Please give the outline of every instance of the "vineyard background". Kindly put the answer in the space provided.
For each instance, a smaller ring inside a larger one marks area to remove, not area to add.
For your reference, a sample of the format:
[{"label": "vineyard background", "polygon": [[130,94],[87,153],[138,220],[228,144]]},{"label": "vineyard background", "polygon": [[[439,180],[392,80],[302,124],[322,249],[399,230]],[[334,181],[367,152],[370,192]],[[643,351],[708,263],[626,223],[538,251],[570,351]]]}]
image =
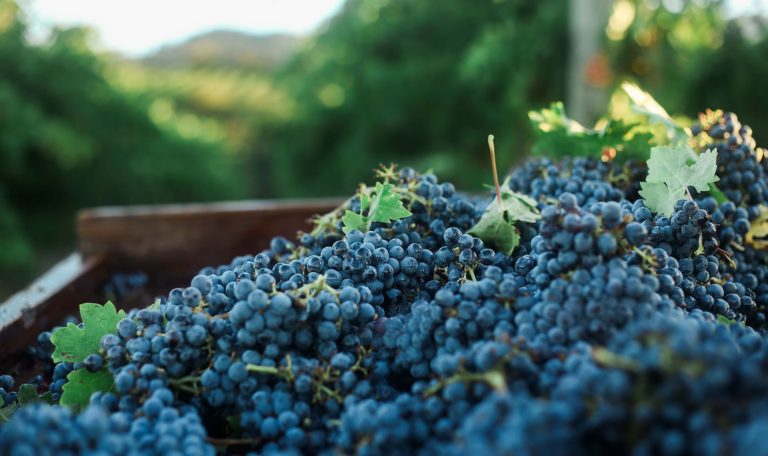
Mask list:
[{"label": "vineyard background", "polygon": [[[508,167],[525,156],[533,139],[526,112],[573,96],[576,90],[590,91],[607,104],[610,94],[624,80],[636,81],[673,112],[692,115],[710,106],[736,111],[752,127],[759,144],[768,136],[768,91],[761,89],[768,66],[768,31],[764,17],[731,17],[722,1],[665,1],[627,0],[612,1],[598,25],[597,48],[573,84],[567,69],[573,47],[573,0],[449,1],[349,0],[331,20],[311,36],[254,36],[232,31],[215,31],[135,60],[93,49],[97,39],[89,29],[57,29],[44,41],[29,40],[30,21],[21,5],[11,0],[0,1],[0,297],[8,295],[74,246],[73,219],[75,211],[88,206],[334,195],[366,178],[378,163],[392,161],[434,171],[465,188],[479,189],[488,179],[484,139],[490,131],[496,135],[500,166]],[[577,107],[579,120],[593,123],[598,107]]]}]

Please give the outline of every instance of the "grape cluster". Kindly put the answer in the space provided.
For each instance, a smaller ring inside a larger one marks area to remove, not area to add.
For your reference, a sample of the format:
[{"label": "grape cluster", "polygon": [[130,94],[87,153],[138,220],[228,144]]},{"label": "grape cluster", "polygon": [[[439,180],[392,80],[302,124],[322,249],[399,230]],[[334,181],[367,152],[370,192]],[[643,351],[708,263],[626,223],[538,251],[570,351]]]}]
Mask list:
[{"label": "grape cluster", "polygon": [[692,129],[693,135],[701,141],[703,148],[717,150],[717,174],[720,178],[717,185],[723,192],[728,199],[738,205],[751,206],[765,203],[768,196],[768,183],[766,179],[765,163],[763,159],[763,150],[757,147],[750,126],[742,125],[735,113],[718,111],[708,111],[700,115],[699,121]]},{"label": "grape cluster", "polygon": [[[635,194],[643,166],[583,158],[560,160],[532,159],[513,172],[508,187],[536,199],[540,214],[538,223],[516,223],[521,243],[510,255],[472,230],[490,199],[469,197],[431,175],[384,167],[378,177],[391,185],[412,215],[389,223],[373,222],[367,232],[343,230],[343,211],[362,212],[360,195],[350,198],[340,209],[318,219],[316,228],[293,241],[277,236],[262,253],[237,257],[229,264],[202,269],[186,287],[176,288],[147,308],[132,310],[83,362],[51,364],[46,383],[53,403],[59,401],[73,372],[110,373],[115,385],[109,392],[96,392],[79,416],[62,406],[22,405],[8,424],[0,426],[0,447],[12,454],[212,454],[215,448],[230,454],[519,454],[524,455],[649,454],[764,454],[768,449],[759,432],[766,422],[768,355],[765,339],[768,292],[765,251],[749,237],[760,216],[759,200],[747,173],[765,185],[755,146],[733,117],[716,124],[732,129],[718,137],[716,125],[707,128],[710,146],[744,158],[736,168],[720,162],[718,171],[729,202],[697,194],[676,204],[670,217],[652,212]],[[0,376],[0,400],[18,406],[13,378]],[[31,354],[41,359],[51,357],[50,333],[44,333]]]}]

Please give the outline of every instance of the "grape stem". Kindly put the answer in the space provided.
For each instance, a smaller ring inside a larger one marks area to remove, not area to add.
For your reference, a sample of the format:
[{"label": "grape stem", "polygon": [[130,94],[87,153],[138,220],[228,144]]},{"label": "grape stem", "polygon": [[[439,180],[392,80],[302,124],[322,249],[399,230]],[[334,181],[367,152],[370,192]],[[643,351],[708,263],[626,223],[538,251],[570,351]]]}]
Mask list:
[{"label": "grape stem", "polygon": [[503,214],[503,210],[502,197],[499,182],[496,163],[495,156],[494,135],[488,135],[488,142],[490,153],[492,170],[494,181],[495,190],[497,198],[500,213]]}]

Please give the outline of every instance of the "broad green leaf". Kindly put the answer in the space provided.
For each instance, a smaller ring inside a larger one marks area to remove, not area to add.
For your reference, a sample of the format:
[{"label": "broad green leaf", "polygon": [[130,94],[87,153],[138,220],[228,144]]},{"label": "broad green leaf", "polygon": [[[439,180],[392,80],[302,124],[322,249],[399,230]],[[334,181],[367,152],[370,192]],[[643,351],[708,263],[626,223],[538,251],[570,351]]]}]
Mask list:
[{"label": "broad green leaf", "polygon": [[689,131],[687,130],[671,117],[668,113],[649,93],[644,91],[634,84],[626,82],[621,85],[621,89],[627,94],[630,102],[630,107],[633,112],[647,118],[650,125],[658,125],[664,128],[667,139],[673,144],[684,144],[690,137]]},{"label": "broad green leaf", "polygon": [[112,302],[108,302],[104,305],[86,303],[80,305],[80,312],[83,323],[82,328],[77,325],[70,323],[65,327],[55,331],[51,337],[51,342],[56,346],[52,357],[55,362],[83,362],[85,357],[93,353],[98,353],[100,349],[100,340],[104,335],[115,333],[118,322],[127,316],[123,309],[118,312]]},{"label": "broad green leaf", "polygon": [[673,191],[665,183],[654,183],[642,182],[639,194],[644,200],[646,207],[660,214],[671,215],[674,213],[674,207],[677,202],[687,196],[684,188],[680,188]]},{"label": "broad green leaf", "polygon": [[537,134],[538,138],[533,148],[535,154],[553,157],[583,156],[601,159],[607,151],[616,151],[616,159],[623,160],[630,159],[647,160],[653,135],[646,126],[635,122],[627,122],[622,119],[608,119],[602,122],[600,128],[588,129],[566,116],[562,103],[553,103],[549,109],[529,112],[529,117]]},{"label": "broad green leaf", "polygon": [[28,384],[24,384],[19,387],[18,396],[18,401],[21,406],[25,405],[30,403],[39,401],[40,399],[38,395],[37,389],[34,385]]},{"label": "broad green leaf", "polygon": [[648,162],[648,174],[645,182],[641,183],[641,189],[640,194],[645,201],[647,207],[654,211],[670,216],[674,211],[674,206],[677,201],[689,197],[688,187],[692,187],[701,192],[708,191],[711,184],[719,180],[716,174],[716,151],[706,151],[698,155],[687,145],[675,147],[665,146],[654,147],[651,151],[651,156]]},{"label": "broad green leaf", "polygon": [[720,180],[716,175],[717,166],[716,162],[717,152],[713,150],[703,152],[697,156],[695,152],[688,145],[677,147],[664,146],[654,147],[651,151],[651,155],[648,161],[648,174],[646,181],[650,183],[665,183],[672,189],[693,187],[700,192],[706,192],[709,188],[709,184]]},{"label": "broad green leaf", "polygon": [[114,381],[113,376],[106,368],[94,373],[84,369],[78,369],[68,374],[67,381],[63,387],[63,393],[60,400],[61,405],[83,407],[87,405],[93,393],[110,391],[113,387]]}]

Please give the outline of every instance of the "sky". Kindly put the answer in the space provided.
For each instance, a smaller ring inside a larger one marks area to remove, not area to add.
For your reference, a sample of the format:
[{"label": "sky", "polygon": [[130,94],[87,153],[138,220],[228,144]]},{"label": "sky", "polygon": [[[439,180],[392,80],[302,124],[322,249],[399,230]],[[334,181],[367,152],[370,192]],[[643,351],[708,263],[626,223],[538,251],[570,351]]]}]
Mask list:
[{"label": "sky", "polygon": [[[341,7],[344,0],[108,0],[22,0],[35,27],[42,31],[54,25],[87,25],[96,30],[105,49],[131,56],[142,56],[163,45],[181,41],[196,34],[216,29],[231,29],[254,33],[283,32],[305,34],[314,30]],[[753,12],[768,13],[768,0],[727,0],[732,16]],[[673,3],[677,0],[661,0]]]},{"label": "sky", "polygon": [[216,29],[231,29],[254,33],[283,32],[305,34],[314,30],[341,7],[343,0],[108,0],[27,0],[22,2],[34,26],[42,30],[55,25],[88,25],[98,32],[100,44],[106,49],[113,50],[131,56],[141,56],[165,44],[182,41],[190,36]]}]

